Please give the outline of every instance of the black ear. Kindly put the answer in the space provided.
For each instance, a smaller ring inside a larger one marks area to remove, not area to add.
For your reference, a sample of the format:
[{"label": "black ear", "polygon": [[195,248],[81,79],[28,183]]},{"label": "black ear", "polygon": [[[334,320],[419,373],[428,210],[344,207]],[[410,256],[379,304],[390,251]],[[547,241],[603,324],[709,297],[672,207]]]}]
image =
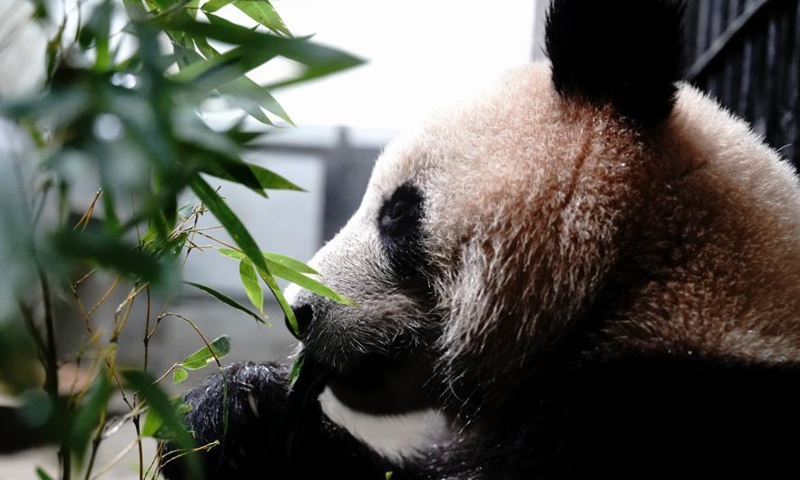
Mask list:
[{"label": "black ear", "polygon": [[623,115],[644,126],[652,126],[667,117],[672,110],[676,89],[675,82],[681,78],[683,67],[683,34],[682,30],[683,2],[678,0],[555,0],[551,2],[546,25],[546,49],[552,64],[552,74],[555,87],[562,96],[576,96],[601,104],[610,103]]}]

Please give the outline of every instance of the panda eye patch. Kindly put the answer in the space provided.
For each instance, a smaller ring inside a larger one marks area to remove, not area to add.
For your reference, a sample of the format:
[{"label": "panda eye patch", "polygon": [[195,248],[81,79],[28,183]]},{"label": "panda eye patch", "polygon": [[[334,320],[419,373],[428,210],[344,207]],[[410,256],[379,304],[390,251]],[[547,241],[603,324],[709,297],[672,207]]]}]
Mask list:
[{"label": "panda eye patch", "polygon": [[390,239],[398,239],[412,235],[418,230],[422,214],[422,198],[419,189],[409,183],[405,183],[394,191],[390,198],[385,201],[380,210],[378,220],[378,225],[381,236]]},{"label": "panda eye patch", "polygon": [[421,222],[424,212],[423,198],[419,189],[410,183],[405,183],[396,189],[388,199],[381,206],[377,220],[381,244],[392,268],[399,277],[407,279],[416,277],[424,263],[423,244]]}]

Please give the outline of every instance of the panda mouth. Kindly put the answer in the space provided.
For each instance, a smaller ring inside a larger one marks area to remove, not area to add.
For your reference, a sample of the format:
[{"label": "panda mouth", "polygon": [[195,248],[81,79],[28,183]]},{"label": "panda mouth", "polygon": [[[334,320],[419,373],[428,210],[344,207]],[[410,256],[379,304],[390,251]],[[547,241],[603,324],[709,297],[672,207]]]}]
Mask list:
[{"label": "panda mouth", "polygon": [[328,379],[328,385],[335,397],[351,409],[370,414],[388,415],[423,410],[431,407],[435,398],[432,362],[429,356],[419,353],[407,353],[401,356],[391,356],[379,354],[368,354],[350,362],[338,372],[330,375]]}]

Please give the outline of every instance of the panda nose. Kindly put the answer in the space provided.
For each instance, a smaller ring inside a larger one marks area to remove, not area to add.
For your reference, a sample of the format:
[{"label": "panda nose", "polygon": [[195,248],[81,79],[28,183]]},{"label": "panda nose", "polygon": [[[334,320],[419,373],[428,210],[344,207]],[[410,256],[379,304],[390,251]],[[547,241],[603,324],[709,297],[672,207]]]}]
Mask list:
[{"label": "panda nose", "polygon": [[298,332],[295,332],[290,323],[288,317],[285,318],[288,330],[300,341],[307,331],[313,319],[314,313],[312,306],[307,303],[305,303],[298,306],[293,306],[292,310],[297,321]]}]

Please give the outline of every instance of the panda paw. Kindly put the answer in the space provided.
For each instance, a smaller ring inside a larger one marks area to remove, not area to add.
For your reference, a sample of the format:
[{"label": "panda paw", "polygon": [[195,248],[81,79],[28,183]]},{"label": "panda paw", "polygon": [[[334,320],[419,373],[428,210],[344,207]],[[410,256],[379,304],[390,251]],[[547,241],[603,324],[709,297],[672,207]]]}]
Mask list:
[{"label": "panda paw", "polygon": [[[277,478],[287,469],[288,455],[286,448],[290,428],[286,423],[289,392],[289,372],[287,366],[271,363],[260,364],[248,362],[228,366],[221,372],[210,377],[204,384],[190,392],[185,398],[191,409],[185,417],[186,425],[195,438],[198,447],[209,446],[202,455],[202,466],[208,480],[246,478]],[[188,478],[181,460],[168,461],[173,447],[167,444],[162,459],[162,471],[167,479],[180,480]]]}]

